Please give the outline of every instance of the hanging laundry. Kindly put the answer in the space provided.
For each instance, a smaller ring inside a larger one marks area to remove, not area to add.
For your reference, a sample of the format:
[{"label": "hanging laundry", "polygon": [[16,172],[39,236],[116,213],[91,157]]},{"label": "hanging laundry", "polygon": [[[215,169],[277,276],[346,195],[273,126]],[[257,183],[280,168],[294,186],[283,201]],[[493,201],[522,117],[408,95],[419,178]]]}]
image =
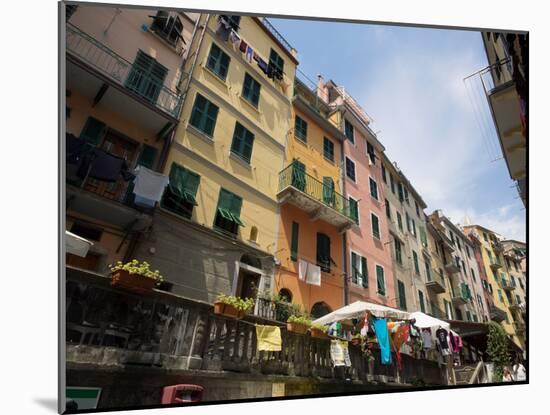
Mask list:
[{"label": "hanging laundry", "polygon": [[304,280],[306,279],[308,267],[309,263],[307,261],[300,259],[298,262],[299,279],[303,281]]},{"label": "hanging laundry", "polygon": [[360,331],[361,336],[365,337],[368,335],[369,325],[368,317],[368,313],[365,313],[362,323],[363,324]]},{"label": "hanging laundry", "polygon": [[102,181],[109,182],[116,182],[122,174],[124,179],[128,177],[123,175],[123,172],[127,171],[127,165],[125,160],[105,152],[97,148],[94,152],[94,156],[91,162],[91,167],[89,173],[89,177]]},{"label": "hanging laundry", "polygon": [[243,39],[241,39],[239,47],[239,49],[242,53],[246,53],[248,45]]},{"label": "hanging laundry", "polygon": [[152,208],[155,206],[156,202],[157,201],[153,200],[141,197],[141,196],[136,195],[135,194],[133,203],[138,206],[146,208]]},{"label": "hanging laundry", "polygon": [[282,351],[282,343],[280,327],[276,326],[262,325],[256,325],[257,347],[259,351]]},{"label": "hanging laundry", "polygon": [[220,17],[216,28],[216,33],[222,40],[227,41],[228,41],[231,31],[231,27],[227,21],[223,18]]},{"label": "hanging laundry", "polygon": [[448,339],[448,331],[441,327],[436,331],[436,337],[438,348],[440,352],[443,356],[446,356],[450,354]]},{"label": "hanging laundry", "polygon": [[307,283],[312,285],[321,286],[321,270],[320,266],[309,263],[307,267],[306,280]]},{"label": "hanging laundry", "polygon": [[133,191],[135,195],[144,199],[148,199],[156,202],[160,200],[165,188],[169,183],[169,177],[160,173],[151,170],[143,166],[137,166],[133,173],[137,176],[134,181],[134,187]]},{"label": "hanging laundry", "polygon": [[233,30],[231,30],[231,32],[229,36],[229,41],[231,44],[235,52],[237,52],[239,49],[241,42],[240,36]]},{"label": "hanging laundry", "polygon": [[426,328],[422,329],[422,337],[423,349],[425,350],[432,349],[433,347],[432,336],[431,329],[429,328]]},{"label": "hanging laundry", "polygon": [[346,363],[345,360],[343,348],[341,343],[339,340],[333,339],[331,342],[330,353],[331,359],[333,363],[333,366],[337,367],[340,366],[345,366]]},{"label": "hanging laundry", "polygon": [[268,73],[268,65],[264,60],[259,57],[258,56],[257,63],[261,71],[266,74]]},{"label": "hanging laundry", "polygon": [[249,63],[253,63],[252,62],[254,51],[250,46],[247,46],[246,52],[245,55],[245,61],[246,59]]},{"label": "hanging laundry", "polygon": [[387,324],[386,319],[374,319],[374,328],[378,342],[380,347],[381,357],[381,363],[384,365],[390,365],[392,361]]},{"label": "hanging laundry", "polygon": [[402,324],[397,327],[394,334],[391,336],[399,368],[402,369],[402,364],[400,352],[401,347],[403,346],[409,337],[410,331],[410,326],[407,324]]}]

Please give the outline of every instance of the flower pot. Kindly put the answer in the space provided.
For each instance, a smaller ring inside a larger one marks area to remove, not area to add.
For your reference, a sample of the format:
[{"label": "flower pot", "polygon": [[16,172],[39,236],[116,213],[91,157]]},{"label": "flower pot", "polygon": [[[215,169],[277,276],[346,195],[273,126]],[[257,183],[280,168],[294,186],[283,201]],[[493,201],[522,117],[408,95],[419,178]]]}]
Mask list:
[{"label": "flower pot", "polygon": [[111,273],[111,286],[117,287],[137,293],[144,294],[152,291],[157,281],[139,274],[131,274],[125,270],[118,270]]},{"label": "flower pot", "polygon": [[232,305],[220,302],[216,302],[214,305],[214,314],[237,319],[241,319],[245,314],[243,311],[238,309]]},{"label": "flower pot", "polygon": [[314,338],[324,339],[328,339],[328,334],[325,332],[317,328],[311,328],[310,331],[311,337]]},{"label": "flower pot", "polygon": [[301,334],[303,335],[307,333],[308,326],[299,323],[293,322],[287,322],[287,330],[294,333]]}]

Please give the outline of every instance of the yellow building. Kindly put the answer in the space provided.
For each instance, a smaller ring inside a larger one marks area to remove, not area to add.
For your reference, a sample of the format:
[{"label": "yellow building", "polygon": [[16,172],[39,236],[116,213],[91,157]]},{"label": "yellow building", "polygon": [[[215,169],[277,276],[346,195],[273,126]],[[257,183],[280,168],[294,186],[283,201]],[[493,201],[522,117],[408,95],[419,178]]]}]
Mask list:
[{"label": "yellow building", "polygon": [[518,345],[525,349],[525,342],[524,331],[525,323],[521,314],[520,305],[521,304],[515,294],[517,283],[512,271],[504,257],[504,247],[500,240],[499,236],[493,231],[478,225],[469,225],[464,227],[465,233],[469,234],[472,233],[478,238],[481,243],[481,257],[483,264],[479,264],[485,268],[489,284],[489,291],[491,292],[495,306],[506,311],[506,318],[501,322],[506,332],[513,340]]},{"label": "yellow building", "polygon": [[[244,297],[254,297],[258,291],[269,290],[272,284],[277,238],[279,232],[278,175],[285,165],[285,150],[288,138],[296,63],[295,51],[280,40],[268,22],[256,17],[202,14],[199,21],[199,27],[190,45],[189,57],[183,69],[187,77],[182,89],[185,97],[180,120],[164,171],[172,180],[160,204],[160,211],[156,216],[151,243],[142,244],[141,253],[160,269],[164,270],[178,291],[189,297],[212,301],[221,292]],[[158,254],[150,254],[152,247]]]}]

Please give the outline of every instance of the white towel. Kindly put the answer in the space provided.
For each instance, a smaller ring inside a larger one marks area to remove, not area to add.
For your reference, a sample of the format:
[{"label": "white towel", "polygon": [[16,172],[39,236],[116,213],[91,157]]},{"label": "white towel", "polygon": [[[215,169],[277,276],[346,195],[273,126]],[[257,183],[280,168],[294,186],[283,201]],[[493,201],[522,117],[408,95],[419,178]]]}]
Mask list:
[{"label": "white towel", "polygon": [[321,286],[321,270],[320,266],[309,263],[307,268],[307,272],[306,283],[314,285]]},{"label": "white towel", "polygon": [[151,170],[142,166],[137,166],[134,172],[136,175],[134,182],[134,193],[142,198],[154,201],[159,201],[161,198],[165,188],[169,182],[169,177]]},{"label": "white towel", "polygon": [[298,266],[299,270],[299,279],[303,281],[304,280],[306,279],[306,276],[308,268],[308,262],[304,260],[300,259],[299,262]]}]

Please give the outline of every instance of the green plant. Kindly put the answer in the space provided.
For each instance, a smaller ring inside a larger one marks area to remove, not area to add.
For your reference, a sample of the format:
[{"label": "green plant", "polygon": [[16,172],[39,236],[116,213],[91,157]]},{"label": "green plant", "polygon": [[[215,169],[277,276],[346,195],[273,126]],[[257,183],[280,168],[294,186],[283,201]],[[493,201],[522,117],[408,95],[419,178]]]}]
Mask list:
[{"label": "green plant", "polygon": [[494,364],[494,372],[493,379],[498,382],[502,380],[504,366],[510,366],[511,361],[510,354],[509,354],[506,334],[503,328],[500,324],[491,321],[489,324],[489,330],[487,344],[487,351],[489,358]]},{"label": "green plant", "polygon": [[307,317],[302,315],[292,315],[288,318],[287,322],[292,323],[300,324],[310,327],[312,323],[311,324],[311,320]]},{"label": "green plant", "polygon": [[311,324],[311,329],[316,329],[322,331],[323,333],[327,333],[328,331],[328,327],[324,325],[318,324]]},{"label": "green plant", "polygon": [[141,275],[154,280],[157,281],[157,284],[163,281],[164,279],[159,270],[151,271],[149,263],[145,261],[141,262],[136,259],[134,259],[124,264],[120,261],[118,261],[113,265],[109,265],[110,271],[115,272],[119,270],[127,271],[131,275]]},{"label": "green plant", "polygon": [[363,339],[363,336],[359,333],[355,334],[352,337],[352,339]]},{"label": "green plant", "polygon": [[247,298],[243,299],[239,297],[231,296],[223,294],[220,294],[217,298],[216,302],[220,302],[234,307],[238,310],[242,311],[246,313],[254,306],[255,302],[253,298]]}]

